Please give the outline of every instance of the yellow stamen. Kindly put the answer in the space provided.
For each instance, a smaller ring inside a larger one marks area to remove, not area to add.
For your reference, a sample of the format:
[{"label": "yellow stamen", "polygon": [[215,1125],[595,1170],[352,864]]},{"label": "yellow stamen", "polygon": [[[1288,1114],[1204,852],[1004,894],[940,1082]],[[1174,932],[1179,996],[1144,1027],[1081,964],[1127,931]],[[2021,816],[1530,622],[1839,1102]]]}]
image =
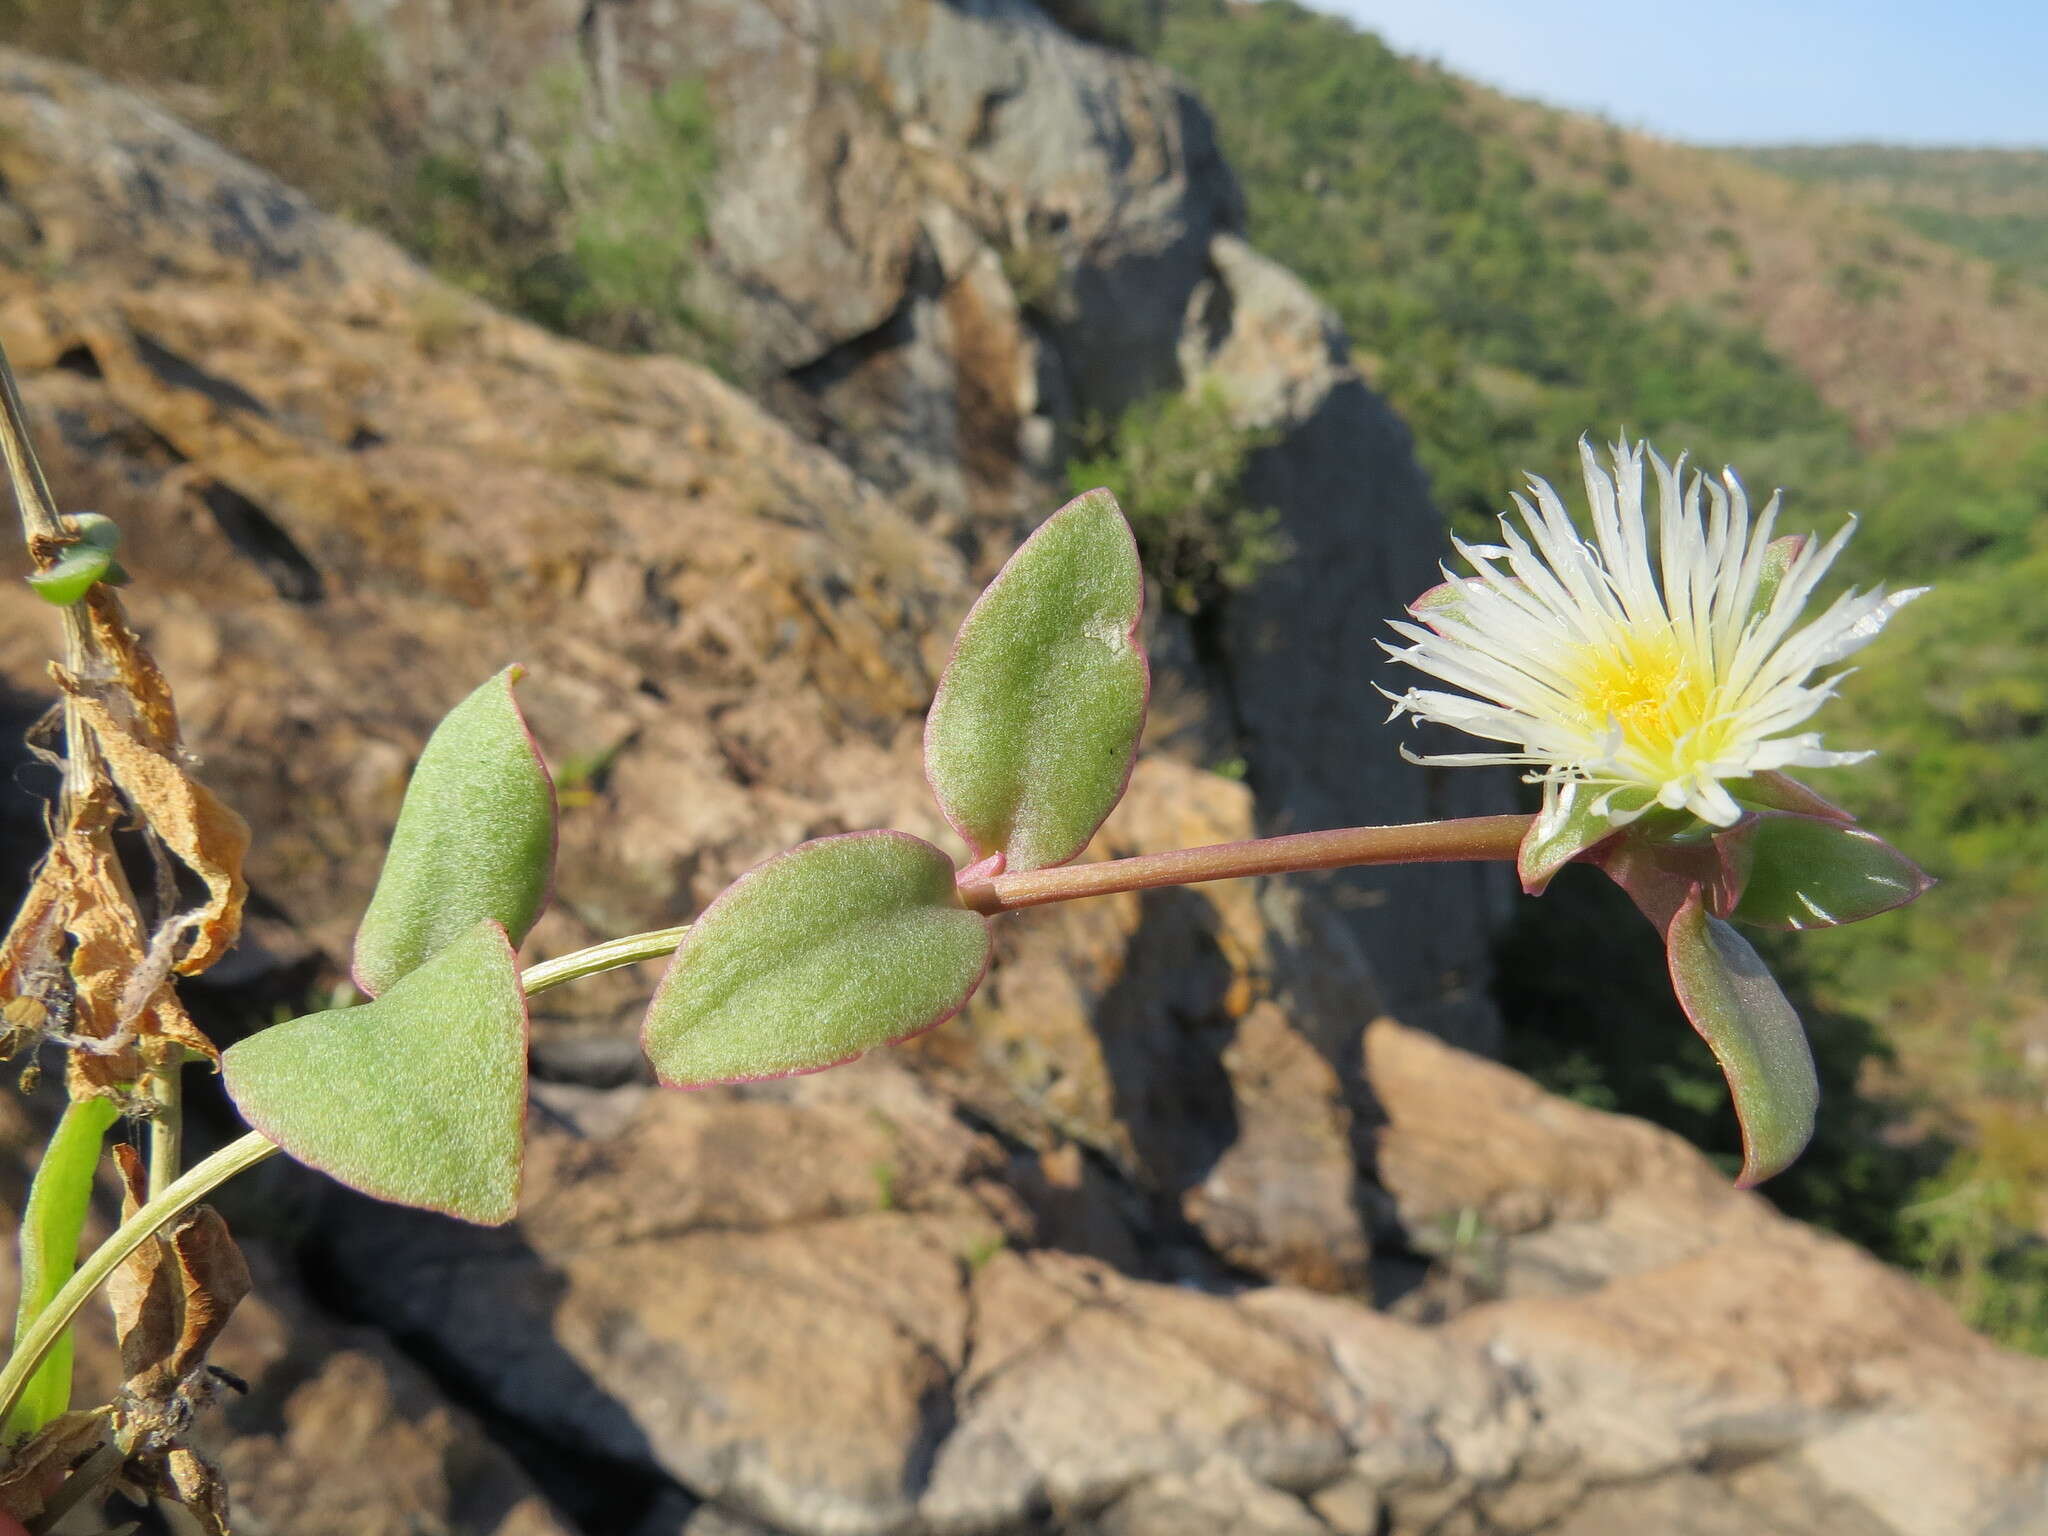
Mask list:
[{"label": "yellow stamen", "polygon": [[1669,753],[1700,721],[1703,692],[1676,634],[1669,629],[1653,630],[1623,630],[1616,643],[1583,648],[1577,678],[1580,710],[1588,727],[1604,730],[1613,721],[1631,746],[1652,754]]}]

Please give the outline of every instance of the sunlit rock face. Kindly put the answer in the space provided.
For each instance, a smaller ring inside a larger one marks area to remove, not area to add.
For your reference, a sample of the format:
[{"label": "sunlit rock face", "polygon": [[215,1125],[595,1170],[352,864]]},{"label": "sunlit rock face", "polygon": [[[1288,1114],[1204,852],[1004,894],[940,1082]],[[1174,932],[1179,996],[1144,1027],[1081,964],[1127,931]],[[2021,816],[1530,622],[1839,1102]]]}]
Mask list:
[{"label": "sunlit rock face", "polygon": [[[566,60],[622,94],[689,67],[710,79],[725,140],[702,281],[727,294],[740,388],[680,359],[611,356],[490,311],[122,89],[18,55],[0,53],[0,324],[59,498],[122,523],[133,613],[171,677],[201,771],[257,828],[251,937],[224,980],[262,1010],[322,1000],[372,883],[410,761],[438,714],[509,660],[563,787],[563,882],[531,954],[685,919],[745,867],[807,836],[878,825],[949,839],[920,779],[917,730],[952,627],[1020,527],[1056,501],[1058,448],[1086,412],[1206,378],[1279,439],[1253,463],[1253,494],[1281,511],[1296,557],[1199,624],[1161,623],[1164,725],[1091,857],[1226,840],[1259,830],[1494,809],[1484,778],[1452,785],[1398,763],[1367,688],[1378,621],[1428,583],[1439,530],[1398,421],[1360,384],[1328,319],[1283,267],[1245,246],[1199,108],[1156,69],[1067,39],[1024,6],[607,4],[389,9],[394,78],[450,134],[493,103],[503,158],[519,161],[518,83]],[[254,1532],[772,1536],[1682,1530],[1932,1536],[2042,1524],[2048,1368],[1991,1350],[1903,1277],[1773,1214],[1663,1132],[1563,1102],[1437,1036],[1486,1041],[1482,960],[1495,889],[1470,871],[1408,880],[1219,885],[1007,918],[989,982],[967,1018],[852,1068],[752,1089],[668,1095],[644,1083],[631,1036],[652,977],[625,973],[541,998],[525,1215],[494,1234],[344,1198],[278,1160],[225,1206],[272,1255],[218,1358],[255,1387],[206,1430]],[[0,605],[0,683],[20,716],[48,698],[49,612],[25,599]],[[36,1135],[24,1112],[0,1123],[11,1209]]]}]

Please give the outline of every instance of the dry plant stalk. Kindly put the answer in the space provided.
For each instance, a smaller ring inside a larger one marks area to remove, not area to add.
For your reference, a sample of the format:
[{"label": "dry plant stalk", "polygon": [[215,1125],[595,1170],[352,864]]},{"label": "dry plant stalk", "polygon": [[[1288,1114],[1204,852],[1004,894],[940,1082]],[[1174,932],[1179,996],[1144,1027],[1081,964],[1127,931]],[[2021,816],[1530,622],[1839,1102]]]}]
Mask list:
[{"label": "dry plant stalk", "polygon": [[[6,1023],[0,1054],[32,1053],[48,1041],[63,1049],[71,1098],[103,1097],[151,1125],[149,1167],[129,1148],[117,1148],[131,1208],[178,1177],[181,1155],[179,1069],[195,1058],[218,1062],[219,1052],[182,1007],[172,977],[202,972],[227,953],[239,933],[246,888],[241,866],[250,840],[246,823],[191,775],[169,683],[133,629],[112,586],[102,581],[61,610],[65,655],[49,669],[60,696],[61,737],[38,751],[63,773],[59,797],[47,816],[49,846],[0,948],[0,1000]],[[225,1529],[225,1503],[215,1482],[179,1440],[207,1384],[203,1353],[248,1288],[247,1271],[219,1217],[203,1209],[132,1255],[110,1288],[127,1380],[116,1405],[54,1419],[17,1452],[0,1476],[0,1509],[21,1519],[45,1519],[116,1482],[183,1502],[208,1530]],[[4,354],[0,354],[0,443],[31,558],[46,572],[77,542],[77,528],[57,509],[28,440],[22,404]],[[140,896],[124,869],[117,838],[132,838],[146,856],[154,889]]]},{"label": "dry plant stalk", "polygon": [[[138,1085],[161,1084],[193,1053],[216,1060],[218,1052],[187,1016],[171,984],[172,974],[198,974],[221,957],[237,937],[246,889],[241,868],[250,837],[245,823],[188,772],[169,683],[127,620],[114,589],[101,582],[63,613],[66,658],[49,669],[62,695],[62,790],[50,824],[50,847],[0,948],[0,989],[16,1049],[44,1036],[66,1047],[72,1095],[112,1097],[130,1114],[170,1108],[138,1097]],[[0,436],[31,555],[44,570],[74,542],[29,447],[18,392],[0,356]],[[146,907],[131,886],[116,850],[115,833],[132,829],[149,852],[157,886]],[[174,859],[205,885],[205,898],[190,909],[181,909]],[[152,1183],[167,1181],[177,1170],[152,1168]]]}]

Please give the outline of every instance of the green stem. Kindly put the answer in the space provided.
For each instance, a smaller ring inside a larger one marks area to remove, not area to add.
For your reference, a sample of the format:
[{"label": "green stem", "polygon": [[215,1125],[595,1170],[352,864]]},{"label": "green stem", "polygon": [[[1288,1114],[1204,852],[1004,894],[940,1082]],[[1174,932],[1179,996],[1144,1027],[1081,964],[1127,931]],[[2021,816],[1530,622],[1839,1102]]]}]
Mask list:
[{"label": "green stem", "polygon": [[[119,1114],[111,1101],[93,1098],[70,1102],[54,1131],[33,1179],[19,1231],[20,1292],[16,1325],[17,1357],[22,1353],[21,1342],[36,1334],[37,1323],[49,1315],[74,1270],[104,1136]],[[68,1410],[72,1375],[72,1344],[67,1313],[49,1331],[49,1340],[22,1378],[19,1407],[11,1395],[0,1410],[7,1436],[30,1433]]]},{"label": "green stem", "polygon": [[182,1169],[182,1063],[174,1061],[151,1070],[148,1075],[149,1095],[154,1109],[148,1120],[150,1145],[147,1197],[154,1200],[167,1189]]},{"label": "green stem", "polygon": [[672,954],[688,931],[688,924],[624,937],[535,964],[522,972],[521,985],[528,995],[593,974],[645,960],[663,958]]},{"label": "green stem", "polygon": [[1508,815],[1393,826],[1337,829],[1001,875],[960,888],[966,906],[989,915],[1042,904],[1108,894],[1242,877],[1370,865],[1479,860],[1514,860],[1532,817]]},{"label": "green stem", "polygon": [[0,1372],[0,1417],[6,1417],[11,1435],[20,1428],[13,1411],[44,1359],[64,1335],[83,1304],[133,1252],[221,1184],[280,1150],[260,1133],[251,1132],[194,1166],[129,1218],[54,1293],[16,1340],[15,1349]]}]

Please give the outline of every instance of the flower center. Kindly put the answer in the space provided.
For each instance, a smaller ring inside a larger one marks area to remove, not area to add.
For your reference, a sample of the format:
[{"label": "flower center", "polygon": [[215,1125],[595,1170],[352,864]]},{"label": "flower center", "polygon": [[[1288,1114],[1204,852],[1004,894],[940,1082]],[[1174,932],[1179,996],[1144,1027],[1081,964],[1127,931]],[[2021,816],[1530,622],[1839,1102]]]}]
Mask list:
[{"label": "flower center", "polygon": [[1699,711],[1686,656],[1673,631],[1625,631],[1615,644],[1584,647],[1578,672],[1579,705],[1590,728],[1604,732],[1612,720],[1630,746],[1653,753],[1668,751],[1685,732],[1697,724]]}]

